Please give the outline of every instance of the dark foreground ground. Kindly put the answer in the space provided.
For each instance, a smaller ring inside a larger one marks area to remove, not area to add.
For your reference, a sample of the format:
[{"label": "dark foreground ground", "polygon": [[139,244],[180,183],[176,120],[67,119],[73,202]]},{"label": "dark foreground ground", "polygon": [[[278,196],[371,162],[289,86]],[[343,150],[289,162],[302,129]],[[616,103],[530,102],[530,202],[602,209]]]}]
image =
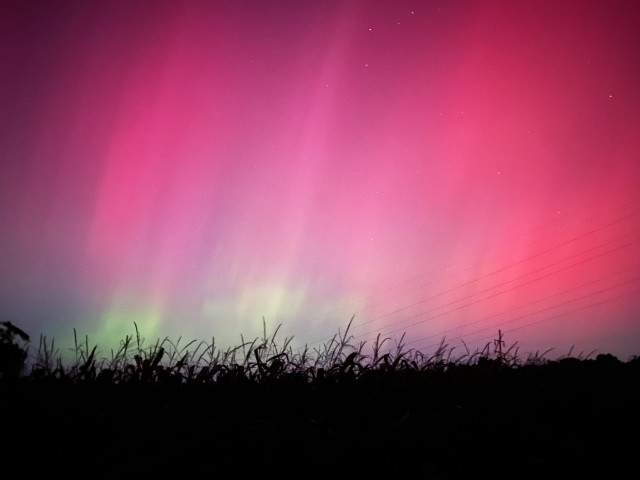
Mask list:
[{"label": "dark foreground ground", "polygon": [[[507,368],[491,360],[472,365],[450,365],[447,369],[384,371],[372,370],[359,374],[319,375],[312,382],[299,375],[281,375],[259,381],[228,375],[216,382],[180,384],[134,381],[119,384],[96,380],[77,381],[27,378],[0,382],[0,400],[3,470],[14,466],[21,477],[62,475],[71,478],[346,478],[395,478],[410,474],[412,478],[442,479],[465,478],[521,479],[566,478],[634,478],[639,469],[640,397],[640,361],[619,362],[613,357],[600,355],[597,360],[570,360]],[[632,468],[624,477],[619,472]]]}]

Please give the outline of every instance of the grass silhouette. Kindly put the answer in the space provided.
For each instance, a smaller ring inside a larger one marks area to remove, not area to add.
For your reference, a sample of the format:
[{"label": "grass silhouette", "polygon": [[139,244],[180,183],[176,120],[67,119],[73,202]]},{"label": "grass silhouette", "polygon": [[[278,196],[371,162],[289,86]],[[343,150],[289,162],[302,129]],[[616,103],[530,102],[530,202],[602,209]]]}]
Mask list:
[{"label": "grass silhouette", "polygon": [[[467,347],[459,354],[443,340],[434,354],[404,348],[403,337],[396,343],[378,336],[369,348],[365,343],[352,344],[351,322],[320,348],[293,350],[290,337],[277,341],[278,330],[255,339],[221,351],[212,343],[157,340],[148,346],[137,328],[103,359],[95,345],[74,335],[75,360],[65,366],[54,343],[41,336],[31,367],[19,375],[2,377],[0,384],[4,458],[28,465],[34,475],[73,469],[93,478],[193,476],[219,478],[247,477],[268,474],[298,478],[395,477],[412,474],[420,478],[587,478],[598,472],[609,476],[632,464],[637,446],[625,433],[638,434],[640,405],[636,391],[640,370],[640,361],[635,357],[625,363],[610,355],[569,355],[551,361],[538,353],[521,358],[516,343],[506,349],[500,332],[496,342],[472,353]],[[7,343],[16,345],[16,335],[7,334]]]},{"label": "grass silhouette", "polygon": [[[461,365],[492,364],[511,368],[548,362],[545,356],[552,348],[542,353],[536,352],[524,358],[520,357],[517,342],[504,350],[501,331],[492,351],[490,341],[481,349],[471,352],[463,341],[465,353],[454,354],[455,348],[446,344],[444,338],[434,353],[426,354],[418,350],[405,348],[404,335],[391,347],[391,339],[378,336],[366,352],[367,342],[352,344],[353,336],[349,334],[353,316],[345,328],[319,347],[310,350],[308,346],[295,351],[291,344],[293,337],[285,338],[280,345],[276,340],[281,325],[271,334],[267,333],[266,323],[263,323],[263,336],[247,342],[241,334],[241,345],[224,350],[217,349],[214,337],[210,343],[193,340],[181,346],[182,337],[174,342],[167,337],[148,346],[134,321],[135,334],[125,336],[116,349],[111,348],[109,357],[98,358],[99,352],[97,345],[90,346],[88,336],[79,341],[74,328],[74,363],[65,366],[53,339],[49,341],[41,335],[38,346],[31,363],[29,378],[65,378],[69,380],[106,380],[116,383],[131,381],[192,383],[215,382],[218,378],[230,375],[241,375],[250,380],[263,381],[293,375],[313,382],[318,376],[355,377],[372,371],[441,370]],[[25,360],[28,347],[24,345],[19,348]],[[580,354],[578,358],[588,358],[592,353],[586,356]]]}]

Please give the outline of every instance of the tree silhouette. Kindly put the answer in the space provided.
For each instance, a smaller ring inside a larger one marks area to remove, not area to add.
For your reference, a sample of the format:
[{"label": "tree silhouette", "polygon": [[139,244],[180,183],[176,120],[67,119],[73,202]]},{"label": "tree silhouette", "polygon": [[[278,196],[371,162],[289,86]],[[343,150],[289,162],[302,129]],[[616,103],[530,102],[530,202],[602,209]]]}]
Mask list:
[{"label": "tree silhouette", "polygon": [[[17,378],[22,371],[27,355],[27,350],[24,345],[29,340],[29,336],[23,331],[8,321],[0,322],[0,379],[13,378]],[[23,345],[19,345],[17,339],[22,339]]]}]

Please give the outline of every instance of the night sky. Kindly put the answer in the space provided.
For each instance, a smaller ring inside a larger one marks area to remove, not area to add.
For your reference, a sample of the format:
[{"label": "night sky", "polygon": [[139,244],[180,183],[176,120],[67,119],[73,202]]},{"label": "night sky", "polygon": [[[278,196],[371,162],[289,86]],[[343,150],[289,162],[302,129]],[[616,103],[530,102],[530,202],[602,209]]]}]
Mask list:
[{"label": "night sky", "polygon": [[280,337],[295,335],[295,344],[323,342],[353,319],[354,342],[405,335],[406,346],[432,351],[442,338],[459,349],[481,347],[503,330],[507,346],[518,340],[522,353],[555,348],[551,356],[597,349],[625,358],[640,353],[640,2],[631,1],[270,1],[2,2],[0,18],[0,320],[13,322],[37,340],[41,332],[66,349],[75,329],[106,352],[138,324],[145,338],[195,338],[232,346],[262,333],[263,316],[270,331],[281,323]]}]

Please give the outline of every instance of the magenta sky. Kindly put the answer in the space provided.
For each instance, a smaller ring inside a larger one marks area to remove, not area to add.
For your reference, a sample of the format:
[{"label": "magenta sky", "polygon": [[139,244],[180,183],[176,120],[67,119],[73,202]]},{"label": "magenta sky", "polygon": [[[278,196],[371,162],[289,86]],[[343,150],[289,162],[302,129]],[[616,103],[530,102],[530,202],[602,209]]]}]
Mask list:
[{"label": "magenta sky", "polygon": [[301,342],[323,340],[354,316],[356,342],[380,334],[397,338],[405,331],[409,346],[428,349],[445,335],[452,345],[482,346],[502,328],[508,344],[518,339],[523,352],[554,347],[557,354],[597,349],[624,357],[640,353],[640,8],[637,2],[294,1],[212,2],[3,2],[0,13],[0,318],[12,321],[37,338],[40,332],[68,342],[73,326],[108,350],[138,323],[147,338],[184,336],[237,345],[240,333],[252,337],[261,332],[262,316]]}]

